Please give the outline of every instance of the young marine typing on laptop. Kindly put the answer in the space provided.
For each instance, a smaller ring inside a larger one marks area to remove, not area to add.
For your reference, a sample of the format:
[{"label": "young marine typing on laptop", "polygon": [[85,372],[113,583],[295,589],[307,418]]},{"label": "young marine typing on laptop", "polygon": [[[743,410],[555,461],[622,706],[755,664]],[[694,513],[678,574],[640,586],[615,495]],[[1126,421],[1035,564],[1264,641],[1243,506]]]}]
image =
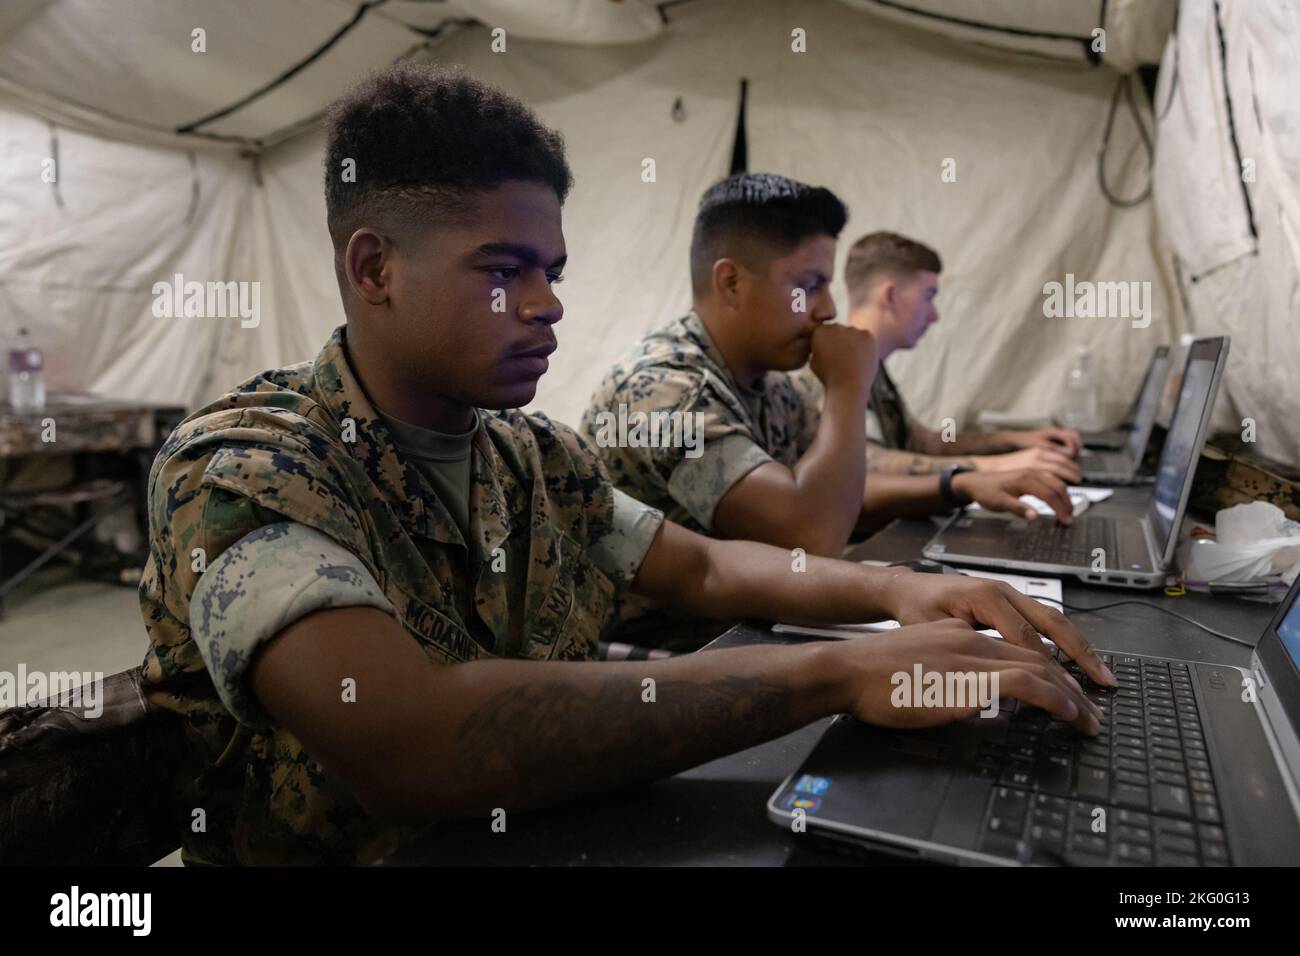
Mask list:
[{"label": "young marine typing on laptop", "polygon": [[[881,725],[920,726],[971,717],[976,710],[892,707],[890,674],[914,668],[997,672],[1002,693],[1041,707],[1088,735],[1099,732],[1099,711],[1039,641],[1046,634],[1104,685],[1114,680],[1080,633],[1059,614],[996,583],[808,557],[804,573],[793,573],[790,551],[749,542],[715,540],[686,530],[613,488],[593,450],[568,427],[516,409],[532,400],[564,311],[554,289],[567,259],[560,210],[572,182],[561,139],[518,101],[457,72],[399,64],[357,85],[330,113],[326,166],[327,211],[345,320],[314,360],[257,375],[180,424],[156,459],[150,479],[150,554],[140,592],[150,641],[145,673],[151,701],[183,716],[194,749],[183,787],[208,816],[204,833],[183,832],[186,862],[306,863],[364,861],[439,819],[521,810],[661,777],[842,711]],[[871,640],[737,649],[647,662],[591,662],[614,595],[626,590],[691,611],[814,623],[897,617],[906,627]],[[355,160],[356,182],[341,177],[345,159]],[[1006,640],[983,637],[976,626],[995,626]]]}]

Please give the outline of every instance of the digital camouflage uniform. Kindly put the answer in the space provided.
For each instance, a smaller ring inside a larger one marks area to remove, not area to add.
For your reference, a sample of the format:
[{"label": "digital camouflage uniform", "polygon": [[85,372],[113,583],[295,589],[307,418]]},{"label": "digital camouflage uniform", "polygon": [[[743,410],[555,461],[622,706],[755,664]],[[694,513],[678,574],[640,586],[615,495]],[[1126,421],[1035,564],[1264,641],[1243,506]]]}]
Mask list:
[{"label": "digital camouflage uniform", "polygon": [[908,446],[911,419],[899,390],[881,362],[873,381],[868,410],[868,438],[890,449],[905,450]]},{"label": "digital camouflage uniform", "polygon": [[[865,433],[867,440],[889,449],[906,450],[912,419],[897,387],[881,362],[877,367],[870,394],[865,419]],[[802,388],[815,398],[816,408],[821,409],[825,398],[824,388],[807,366],[797,372],[793,373]]]},{"label": "digital camouflage uniform", "polygon": [[[820,416],[812,385],[790,372],[768,371],[753,389],[738,384],[698,315],[693,312],[647,334],[626,358],[611,368],[594,392],[580,425],[586,436],[596,447],[613,481],[622,491],[663,512],[668,519],[705,534],[711,534],[715,507],[728,490],[755,468],[771,460],[793,468],[815,439]],[[631,412],[701,414],[702,454],[690,459],[683,447],[621,447],[604,442],[598,416],[605,411],[616,417],[621,403]],[[636,643],[656,645],[655,632],[669,633],[665,625],[680,618],[653,608],[633,595],[620,595],[618,613],[621,638]]]},{"label": "digital camouflage uniform", "polygon": [[[547,660],[591,659],[617,589],[632,579],[661,517],[644,520],[625,543],[615,531],[616,494],[591,449],[572,431],[541,416],[512,411],[480,413],[474,444],[468,547],[446,509],[418,469],[398,457],[382,419],[366,397],[346,359],[345,328],[340,327],[314,361],[260,374],[186,419],[167,440],[153,464],[149,481],[150,553],[139,591],[151,645],[145,657],[144,686],[151,703],[180,714],[192,747],[192,763],[180,777],[181,805],[206,811],[206,833],[184,833],[186,863],[363,863],[411,832],[374,823],[348,791],[313,760],[294,736],[273,723],[240,682],[252,648],[227,641],[261,594],[275,596],[289,624],[295,603],[324,588],[334,597],[313,607],[370,604],[393,615],[433,662],[452,664],[500,656]],[[309,547],[319,577],[288,597],[279,594],[277,549]],[[195,621],[212,645],[200,649],[190,628]],[[194,549],[202,549],[209,579],[195,569]]]}]

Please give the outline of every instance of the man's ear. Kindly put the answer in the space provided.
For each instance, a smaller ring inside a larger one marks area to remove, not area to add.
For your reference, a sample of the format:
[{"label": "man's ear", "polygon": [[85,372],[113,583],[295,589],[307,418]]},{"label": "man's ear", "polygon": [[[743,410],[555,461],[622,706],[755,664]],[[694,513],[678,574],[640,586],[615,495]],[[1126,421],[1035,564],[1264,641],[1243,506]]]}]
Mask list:
[{"label": "man's ear", "polygon": [[388,300],[389,267],[391,262],[392,246],[391,240],[368,228],[357,229],[350,239],[344,254],[344,270],[349,285],[357,296],[371,305],[381,305]]},{"label": "man's ear", "polygon": [[712,271],[712,291],[722,305],[733,309],[738,307],[741,297],[741,287],[743,280],[740,267],[734,259],[724,258],[715,261]]},{"label": "man's ear", "polygon": [[895,310],[898,298],[898,287],[893,277],[887,277],[880,282],[877,294],[881,307],[891,313]]}]

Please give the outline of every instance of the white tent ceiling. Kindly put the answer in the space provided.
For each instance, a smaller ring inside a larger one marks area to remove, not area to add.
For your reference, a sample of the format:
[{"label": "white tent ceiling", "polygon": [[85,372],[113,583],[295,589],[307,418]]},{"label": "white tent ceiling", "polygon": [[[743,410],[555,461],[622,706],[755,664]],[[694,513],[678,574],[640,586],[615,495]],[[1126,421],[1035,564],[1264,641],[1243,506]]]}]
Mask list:
[{"label": "white tent ceiling", "polygon": [[[8,0],[0,9],[0,89],[51,117],[91,130],[142,140],[174,135],[257,147],[282,141],[318,115],[362,70],[409,55],[447,33],[477,23],[504,30],[506,39],[574,44],[638,44],[659,36],[669,22],[704,0],[392,0],[165,0]],[[1126,72],[1140,59],[1158,59],[1173,7],[1170,0],[913,0],[842,0],[850,7],[969,41],[1069,60],[1107,62]],[[1093,54],[1091,30],[1103,25],[1109,30],[1104,54]],[[781,5],[797,19],[798,2]],[[197,50],[193,35],[203,31],[203,50]]]},{"label": "white tent ceiling", "polygon": [[[163,2],[116,0],[10,0],[0,11],[0,88],[46,114],[79,127],[152,142],[170,135],[257,147],[280,142],[308,123],[364,70],[410,55],[444,34],[478,22],[504,29],[508,40],[545,40],[572,43],[627,43],[649,40],[664,26],[656,5],[604,0],[552,0],[542,3],[513,0],[276,0],[170,0]],[[195,30],[202,30],[203,50],[196,50]]]}]

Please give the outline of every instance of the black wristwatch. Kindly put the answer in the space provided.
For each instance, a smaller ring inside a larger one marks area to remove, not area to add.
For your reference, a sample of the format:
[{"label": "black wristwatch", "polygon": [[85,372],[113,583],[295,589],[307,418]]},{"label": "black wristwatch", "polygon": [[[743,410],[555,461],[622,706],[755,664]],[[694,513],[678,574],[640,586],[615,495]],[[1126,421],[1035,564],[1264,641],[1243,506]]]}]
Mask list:
[{"label": "black wristwatch", "polygon": [[955,492],[952,486],[952,479],[957,475],[976,470],[971,466],[953,466],[941,470],[939,481],[939,489],[941,496],[946,504],[954,508],[959,508],[971,503],[971,499],[965,497]]}]

